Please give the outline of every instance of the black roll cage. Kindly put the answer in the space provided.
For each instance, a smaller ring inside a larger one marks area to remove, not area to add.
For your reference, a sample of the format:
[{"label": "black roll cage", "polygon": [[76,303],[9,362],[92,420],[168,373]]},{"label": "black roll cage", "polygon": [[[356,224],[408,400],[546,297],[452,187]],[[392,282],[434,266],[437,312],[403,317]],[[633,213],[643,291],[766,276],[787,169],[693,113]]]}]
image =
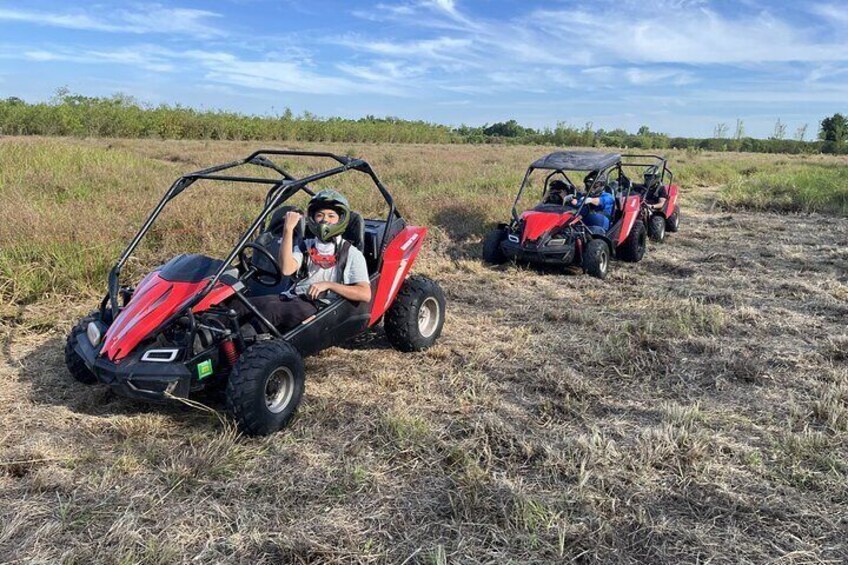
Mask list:
[{"label": "black roll cage", "polygon": [[[171,186],[153,210],[110,272],[108,280],[108,293],[101,305],[104,309],[108,298],[114,317],[119,310],[118,299],[120,291],[120,273],[125,264],[161,212],[169,202],[199,180],[206,180],[247,183],[270,184],[263,209],[238,242],[206,286],[179,310],[178,315],[200,302],[216,285],[221,277],[273,210],[301,190],[310,195],[314,195],[308,184],[355,169],[370,176],[388,205],[387,226],[383,233],[379,249],[380,254],[378,266],[382,263],[382,257],[390,232],[388,228],[394,219],[400,218],[390,194],[367,162],[361,159],[342,156],[327,152],[274,149],[261,149],[242,159],[214,166],[181,176]],[[330,158],[338,162],[339,166],[300,178],[295,177],[269,159],[266,155]],[[270,168],[282,176],[278,179],[259,177],[222,175],[217,173],[249,164]]]},{"label": "black roll cage", "polygon": [[[621,165],[623,167],[656,167],[661,173],[660,184],[666,184],[665,179],[668,174],[668,184],[673,183],[673,173],[668,167],[666,158],[660,155],[648,154],[623,154]],[[656,161],[652,163],[634,162],[625,162],[624,159],[653,159]]]},{"label": "black roll cage", "polygon": [[[527,170],[513,204],[511,212],[514,223],[519,221],[517,207],[524,191],[528,184],[529,178],[533,171],[538,170],[531,165]],[[551,178],[560,173],[574,188],[579,188],[577,184],[572,181],[565,172],[568,169],[552,169],[550,173],[546,175],[543,185],[543,197]],[[598,173],[599,178],[604,177],[609,178],[611,170],[618,169],[620,174],[620,163],[617,163],[600,170]],[[584,198],[577,210],[578,213],[586,203]],[[584,171],[588,173],[592,171]],[[540,169],[543,170],[550,170],[548,169]]]}]

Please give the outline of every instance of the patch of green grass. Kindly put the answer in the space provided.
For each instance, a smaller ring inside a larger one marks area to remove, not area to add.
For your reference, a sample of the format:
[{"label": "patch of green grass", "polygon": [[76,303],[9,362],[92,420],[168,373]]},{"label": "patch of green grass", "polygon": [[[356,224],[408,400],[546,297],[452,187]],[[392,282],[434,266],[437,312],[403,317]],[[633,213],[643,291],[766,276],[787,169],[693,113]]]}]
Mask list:
[{"label": "patch of green grass", "polygon": [[637,321],[628,325],[629,333],[638,337],[644,342],[654,336],[661,336],[665,338],[683,338],[698,335],[716,336],[726,327],[727,317],[723,308],[717,305],[703,303],[695,301],[688,301],[675,306],[646,311],[640,316]]},{"label": "patch of green grass", "polygon": [[119,252],[119,245],[110,244],[98,245],[93,248],[77,242],[56,241],[52,243],[22,242],[0,249],[0,298],[7,298],[22,304],[28,304],[39,300],[48,292],[64,294],[92,293],[105,287],[108,274]]},{"label": "patch of green grass", "polygon": [[397,412],[384,414],[380,420],[380,428],[387,439],[392,443],[399,447],[406,449],[417,447],[425,444],[431,435],[431,430],[427,421],[420,417],[412,414],[405,414]]},{"label": "patch of green grass", "polygon": [[785,212],[817,212],[848,216],[848,167],[829,165],[808,164],[794,166],[785,171],[771,172],[759,172],[746,177],[739,177],[728,183],[722,190],[720,201],[723,205],[730,207],[741,206],[752,209]]}]

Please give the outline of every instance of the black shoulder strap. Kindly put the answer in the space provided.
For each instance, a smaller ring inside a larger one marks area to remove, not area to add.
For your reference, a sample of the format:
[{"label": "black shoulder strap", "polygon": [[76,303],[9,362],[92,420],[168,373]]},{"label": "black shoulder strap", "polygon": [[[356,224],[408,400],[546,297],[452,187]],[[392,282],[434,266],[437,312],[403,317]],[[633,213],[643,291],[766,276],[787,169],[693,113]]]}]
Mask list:
[{"label": "black shoulder strap", "polygon": [[350,249],[352,245],[350,241],[343,239],[339,250],[339,254],[337,260],[337,275],[339,279],[337,282],[344,284],[344,274],[348,259]]},{"label": "black shoulder strap", "polygon": [[309,256],[307,246],[305,242],[305,238],[301,237],[296,244],[302,255],[302,259],[301,264],[298,270],[295,274],[295,282],[293,287],[299,282],[308,276],[308,266]]}]

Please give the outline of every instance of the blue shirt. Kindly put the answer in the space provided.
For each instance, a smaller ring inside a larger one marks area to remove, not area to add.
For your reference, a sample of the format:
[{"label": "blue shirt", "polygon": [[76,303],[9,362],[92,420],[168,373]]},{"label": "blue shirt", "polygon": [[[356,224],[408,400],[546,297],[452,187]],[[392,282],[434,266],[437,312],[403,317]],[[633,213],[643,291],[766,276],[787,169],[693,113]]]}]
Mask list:
[{"label": "blue shirt", "polygon": [[[597,205],[588,204],[584,209],[586,212],[599,213],[609,218],[612,216],[615,203],[615,199],[613,195],[607,192],[603,192],[599,195],[600,203]],[[589,198],[585,196],[581,198]]]}]

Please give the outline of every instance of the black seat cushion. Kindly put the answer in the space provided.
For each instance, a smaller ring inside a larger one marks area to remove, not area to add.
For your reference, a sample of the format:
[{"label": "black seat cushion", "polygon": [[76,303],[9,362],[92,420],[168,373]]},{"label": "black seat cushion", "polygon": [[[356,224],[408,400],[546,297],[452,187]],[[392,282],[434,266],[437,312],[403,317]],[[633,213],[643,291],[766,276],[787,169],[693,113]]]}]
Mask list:
[{"label": "black seat cushion", "polygon": [[[285,223],[285,217],[288,212],[291,211],[297,210],[297,206],[282,206],[273,212],[264,232],[269,233],[277,237],[281,237]],[[297,229],[295,231],[295,239],[302,238],[304,234],[305,226],[305,220],[302,218]]]},{"label": "black seat cushion", "polygon": [[343,234],[343,238],[349,241],[362,252],[364,250],[365,230],[365,225],[363,217],[359,213],[351,211],[350,220],[348,226]]}]

